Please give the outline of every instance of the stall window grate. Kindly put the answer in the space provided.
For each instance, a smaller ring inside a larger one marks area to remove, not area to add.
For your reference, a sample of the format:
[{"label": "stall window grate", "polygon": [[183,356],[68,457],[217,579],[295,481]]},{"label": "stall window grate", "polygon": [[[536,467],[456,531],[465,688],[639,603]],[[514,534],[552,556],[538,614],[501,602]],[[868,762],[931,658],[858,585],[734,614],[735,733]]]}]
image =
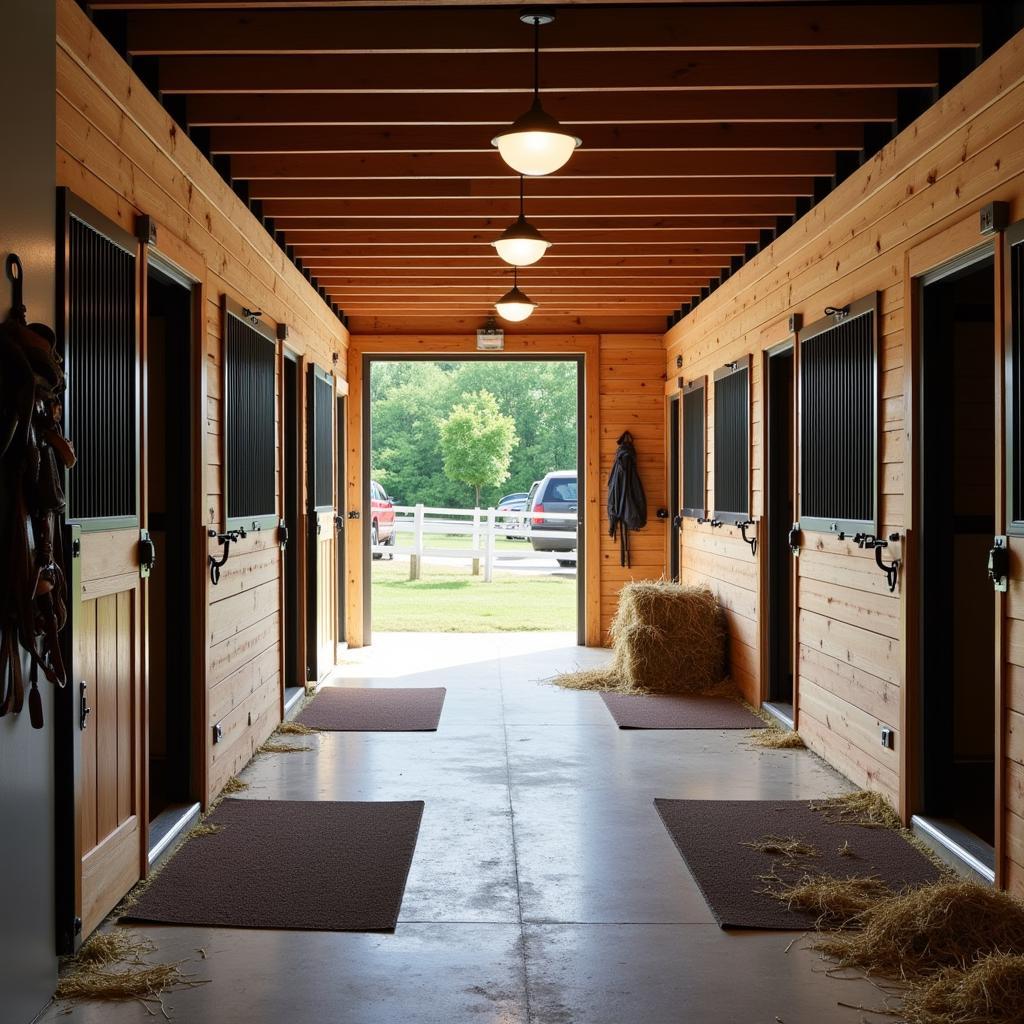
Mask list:
[{"label": "stall window grate", "polygon": [[137,362],[136,255],[71,213],[66,220],[66,326],[65,349],[68,373],[68,434],[77,449],[78,463],[68,475],[68,518],[74,521],[105,521],[112,526],[130,525],[137,520],[137,408],[136,385]]},{"label": "stall window grate", "polygon": [[683,421],[682,467],[683,489],[682,497],[683,515],[687,517],[704,518],[706,511],[706,437],[705,418],[706,378],[702,377],[688,385],[683,395],[682,417]]},{"label": "stall window grate", "polygon": [[1009,280],[1009,325],[1010,331],[1006,386],[1008,394],[1007,443],[1007,458],[1008,532],[1017,535],[1024,534],[1024,467],[1021,462],[1024,457],[1024,221],[1014,224],[1007,232]]},{"label": "stall window grate", "polygon": [[724,522],[747,522],[750,517],[750,394],[749,389],[750,357],[746,356],[741,360],[728,365],[715,372],[714,391],[714,519]]},{"label": "stall window grate", "polygon": [[315,366],[310,366],[310,420],[312,433],[310,454],[311,474],[311,494],[313,511],[328,511],[334,507],[333,490],[333,466],[332,461],[334,388],[331,376]]},{"label": "stall window grate", "polygon": [[275,398],[276,342],[262,328],[262,324],[245,315],[244,311],[225,299],[224,316],[224,441],[227,529],[268,527],[276,522],[275,458],[276,452]]},{"label": "stall window grate", "polygon": [[852,531],[876,532],[877,506],[877,362],[876,345],[877,298],[874,294],[800,332],[800,411],[801,505],[800,522],[802,529],[831,532]]}]

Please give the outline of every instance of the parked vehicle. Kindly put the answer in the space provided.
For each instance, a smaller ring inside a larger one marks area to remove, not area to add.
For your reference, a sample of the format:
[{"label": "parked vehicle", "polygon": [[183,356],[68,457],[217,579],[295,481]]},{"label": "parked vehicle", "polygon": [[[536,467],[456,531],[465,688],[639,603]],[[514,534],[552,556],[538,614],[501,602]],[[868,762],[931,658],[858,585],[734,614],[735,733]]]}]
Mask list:
[{"label": "parked vehicle", "polygon": [[[527,508],[527,501],[529,496],[527,492],[518,492],[504,496],[497,505],[497,511],[504,513],[523,513]],[[522,525],[524,516],[520,515],[514,515],[499,521],[507,527],[518,530]],[[506,538],[512,540],[517,539],[515,535],[509,534]]]},{"label": "parked vehicle", "polygon": [[[531,529],[567,534],[564,538],[530,536],[534,551],[555,552],[575,552],[577,547],[577,521],[566,519],[547,519],[543,513],[576,513],[578,506],[578,480],[576,471],[556,471],[547,474],[534,490],[530,511]],[[576,558],[560,558],[557,563],[562,566],[576,565]]]},{"label": "parked vehicle", "polygon": [[[390,547],[394,547],[397,541],[397,527],[393,501],[378,482],[370,480],[370,489],[371,521],[370,536],[371,548],[381,544]],[[371,557],[378,559],[383,556],[375,551]],[[393,560],[394,554],[389,552],[389,558]]]}]

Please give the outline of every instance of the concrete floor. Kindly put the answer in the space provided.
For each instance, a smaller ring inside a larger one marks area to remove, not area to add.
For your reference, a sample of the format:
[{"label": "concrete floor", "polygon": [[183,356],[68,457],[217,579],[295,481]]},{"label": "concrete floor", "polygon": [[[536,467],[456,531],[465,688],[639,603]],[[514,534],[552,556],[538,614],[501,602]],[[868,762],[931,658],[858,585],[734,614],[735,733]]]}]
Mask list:
[{"label": "concrete floor", "polygon": [[[324,734],[311,738],[312,751],[259,757],[244,773],[250,798],[373,800],[422,798],[427,806],[395,934],[260,931],[154,926],[137,929],[156,940],[159,960],[189,959],[187,970],[212,983],[167,996],[171,1017],[189,1024],[649,1024],[809,1024],[862,1021],[863,1012],[838,1006],[838,1001],[879,1006],[880,994],[867,983],[828,979],[814,953],[791,944],[796,933],[724,932],[717,927],[652,805],[654,797],[808,799],[845,791],[849,784],[808,751],[759,751],[744,745],[745,732],[619,731],[596,694],[560,690],[541,682],[561,669],[602,663],[608,653],[578,648],[569,634],[412,635],[378,635],[373,648],[348,653],[333,682],[345,686],[446,686],[448,691],[439,731],[419,734]],[[139,1004],[79,1005],[66,1017],[55,1006],[45,1019],[110,1024],[151,1019]]]}]

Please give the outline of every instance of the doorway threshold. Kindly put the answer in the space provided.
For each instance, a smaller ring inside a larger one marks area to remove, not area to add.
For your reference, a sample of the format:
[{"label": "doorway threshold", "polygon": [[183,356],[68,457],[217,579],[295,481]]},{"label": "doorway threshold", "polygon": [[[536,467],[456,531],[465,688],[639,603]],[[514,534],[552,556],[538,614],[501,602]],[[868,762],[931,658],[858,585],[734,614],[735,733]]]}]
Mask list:
[{"label": "doorway threshold", "polygon": [[794,726],[794,710],[792,704],[779,701],[772,702],[763,702],[762,708],[787,729],[793,730]]},{"label": "doorway threshold", "polygon": [[175,840],[198,820],[200,813],[200,804],[196,802],[191,804],[173,804],[164,809],[151,821],[149,830],[150,848],[148,855],[148,863],[151,868],[163,854],[168,850]]},{"label": "doorway threshold", "polygon": [[937,856],[960,873],[989,884],[995,884],[995,855],[993,847],[952,819],[924,817],[915,815],[911,820],[912,831],[934,851]]},{"label": "doorway threshold", "polygon": [[305,692],[305,688],[301,687],[288,687],[285,689],[284,702],[284,717],[287,718],[297,706]]}]

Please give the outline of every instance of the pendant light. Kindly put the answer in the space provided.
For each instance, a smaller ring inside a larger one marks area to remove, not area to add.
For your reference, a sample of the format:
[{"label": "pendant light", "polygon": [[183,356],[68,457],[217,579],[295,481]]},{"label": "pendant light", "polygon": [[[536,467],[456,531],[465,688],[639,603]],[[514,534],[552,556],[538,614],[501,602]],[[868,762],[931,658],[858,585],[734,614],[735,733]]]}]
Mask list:
[{"label": "pendant light", "polygon": [[537,306],[517,287],[517,268],[514,272],[514,283],[511,289],[495,302],[495,308],[498,314],[502,319],[513,322],[520,322],[526,320],[532,313]]},{"label": "pendant light", "polygon": [[581,143],[580,139],[567,132],[558,121],[543,110],[539,96],[539,27],[553,22],[555,15],[552,9],[544,7],[531,7],[523,10],[519,20],[534,27],[534,98],[531,108],[491,141],[505,161],[512,169],[523,175],[538,176],[550,174],[562,167]]},{"label": "pendant light", "polygon": [[537,229],[524,218],[524,179],[520,175],[520,210],[518,218],[492,243],[501,259],[512,266],[521,267],[529,266],[539,261],[551,244]]}]

